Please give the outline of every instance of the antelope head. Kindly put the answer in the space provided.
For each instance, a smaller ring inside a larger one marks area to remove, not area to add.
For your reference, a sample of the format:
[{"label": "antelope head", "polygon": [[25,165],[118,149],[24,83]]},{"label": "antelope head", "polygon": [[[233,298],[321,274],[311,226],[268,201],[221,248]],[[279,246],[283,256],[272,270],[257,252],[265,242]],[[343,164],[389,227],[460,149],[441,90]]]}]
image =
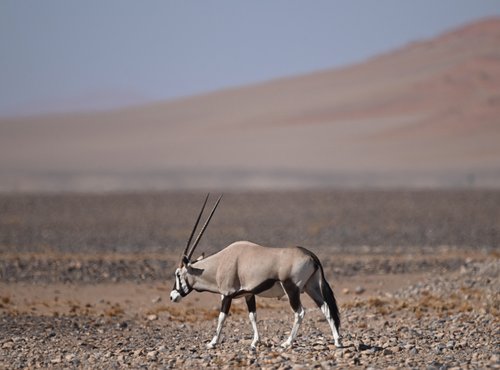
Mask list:
[{"label": "antelope head", "polygon": [[[191,261],[192,256],[201,238],[213,215],[223,195],[219,197],[206,221],[192,245],[190,245],[208,200],[210,194],[207,194],[188,241],[175,272],[175,282],[172,290],[170,296],[171,301],[178,302],[192,291],[192,284],[190,284]],[[203,256],[197,259],[200,260]]]}]

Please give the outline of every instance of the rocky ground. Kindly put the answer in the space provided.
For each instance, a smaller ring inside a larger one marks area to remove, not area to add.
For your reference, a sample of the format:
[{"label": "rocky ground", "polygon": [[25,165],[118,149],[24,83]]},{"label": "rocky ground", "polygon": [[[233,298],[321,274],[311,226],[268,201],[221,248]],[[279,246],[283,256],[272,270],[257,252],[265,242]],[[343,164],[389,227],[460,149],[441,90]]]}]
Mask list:
[{"label": "rocky ground", "polygon": [[[295,345],[287,350],[280,347],[291,329],[293,317],[287,301],[258,299],[258,324],[262,341],[255,352],[250,350],[252,333],[244,302],[235,301],[223,332],[222,343],[212,351],[205,347],[215,330],[219,299],[216,295],[193,293],[180,303],[174,304],[169,301],[173,269],[178,258],[177,247],[160,252],[154,245],[143,250],[90,248],[88,253],[76,252],[72,246],[63,248],[71,233],[64,231],[59,239],[50,233],[75,223],[62,222],[75,214],[84,220],[84,214],[72,213],[63,205],[56,212],[66,212],[64,217],[51,215],[45,220],[21,213],[12,200],[1,202],[0,229],[10,231],[0,237],[0,368],[224,368],[247,367],[276,369],[323,368],[500,368],[500,256],[498,252],[499,210],[491,205],[498,197],[497,193],[446,195],[447,202],[454,203],[448,217],[440,195],[404,194],[392,199],[387,193],[382,196],[390,204],[373,223],[348,207],[341,208],[350,216],[336,216],[343,228],[327,232],[322,225],[328,225],[332,216],[314,195],[300,195],[301,199],[312,199],[313,208],[305,208],[293,222],[299,225],[303,221],[308,236],[319,235],[326,243],[311,247],[323,262],[325,272],[335,291],[341,310],[345,348],[335,348],[329,328],[321,313],[308,299],[304,299],[306,315]],[[385,244],[370,243],[355,246],[366,231],[384,227],[379,236],[401,226],[407,229]],[[84,230],[74,227],[77,245],[83,247],[101,234],[81,226]],[[127,245],[129,234],[110,221],[110,233],[118,245]],[[366,208],[372,211],[380,196],[352,194],[346,197],[364,198]],[[460,229],[462,243],[453,246],[433,245],[433,237],[453,245],[453,232]],[[443,217],[446,233],[435,226],[436,213]],[[244,233],[251,229],[250,212],[243,217]],[[227,218],[220,226],[225,230],[238,230]],[[263,205],[270,200],[268,195],[250,195],[252,202],[263,198]],[[352,235],[351,243],[340,243],[336,238],[340,235]],[[54,212],[54,203],[61,201],[57,197],[45,203]],[[343,217],[361,222],[349,228]],[[31,233],[24,247],[16,247],[26,236],[23,232]],[[155,235],[157,228],[142,230],[143,235]],[[264,225],[261,237],[273,239]],[[44,242],[51,238],[58,243],[49,248]],[[474,216],[483,217],[484,222],[468,221]],[[409,241],[399,244],[395,242],[406,235]],[[134,199],[131,203],[140,208],[145,205]],[[237,217],[231,207],[225,216]],[[417,225],[406,226],[405,216]],[[426,233],[421,242],[416,229]],[[156,212],[148,199],[146,208]],[[94,221],[83,221],[82,225],[92,225]],[[487,216],[478,216],[482,207]],[[313,211],[318,206],[322,217]],[[480,230],[489,232],[487,236],[479,234]],[[182,232],[171,237],[181,239]],[[295,231],[283,238],[293,238]],[[269,215],[262,223],[273,220]],[[217,234],[216,238],[223,239],[227,236]],[[125,217],[139,219],[136,214]],[[419,208],[420,200],[427,206]],[[389,215],[392,210],[399,218]],[[340,196],[330,194],[328,199]]]},{"label": "rocky ground", "polygon": [[[0,368],[64,368],[71,367],[94,368],[178,368],[231,368],[245,366],[268,368],[324,368],[357,366],[376,368],[500,368],[500,291],[500,262],[497,256],[488,255],[475,260],[469,259],[456,271],[437,274],[422,273],[410,277],[415,283],[397,288],[369,284],[377,275],[359,276],[354,284],[335,284],[341,307],[345,348],[335,348],[328,326],[320,311],[305,299],[307,313],[296,342],[291,349],[282,349],[279,344],[286,339],[292,323],[292,316],[287,302],[259,299],[258,318],[262,342],[256,351],[249,350],[252,334],[243,303],[234,303],[220,346],[212,350],[204,348],[215,330],[218,297],[193,293],[189,300],[175,305],[167,301],[168,286],[164,284],[98,284],[91,285],[95,292],[90,294],[78,284],[44,285],[37,287],[26,283],[2,284],[1,309]],[[380,276],[384,280],[405,279],[405,275]],[[41,292],[52,288],[56,290],[54,296]],[[31,293],[23,296],[22,291],[29,288]],[[76,295],[67,294],[70,290],[77,291]]]}]

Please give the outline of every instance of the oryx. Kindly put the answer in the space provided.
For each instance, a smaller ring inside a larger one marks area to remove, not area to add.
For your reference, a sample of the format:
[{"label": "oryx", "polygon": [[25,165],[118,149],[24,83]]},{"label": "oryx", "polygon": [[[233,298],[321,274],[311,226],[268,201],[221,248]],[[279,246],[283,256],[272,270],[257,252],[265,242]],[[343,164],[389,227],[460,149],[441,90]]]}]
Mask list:
[{"label": "oryx", "polygon": [[255,296],[280,298],[286,295],[295,314],[295,320],[289,337],[281,346],[290,347],[296,336],[305,313],[300,300],[300,293],[306,292],[323,312],[331,328],[336,347],[341,347],[339,331],[340,323],[339,312],[334,294],[325,278],[322,266],[316,255],[303,247],[283,248],[273,248],[265,247],[246,241],[240,241],[233,243],[217,253],[205,258],[201,257],[193,261],[191,257],[222,196],[217,201],[191,248],[190,244],[208,199],[207,195],[179,264],[175,272],[175,283],[169,297],[172,301],[177,302],[193,290],[201,292],[205,291],[222,294],[222,303],[215,335],[207,347],[212,348],[218,344],[223,325],[234,298],[244,297],[249,311],[249,318],[255,335],[250,347],[254,350],[259,340],[259,335],[256,322],[256,305]]}]

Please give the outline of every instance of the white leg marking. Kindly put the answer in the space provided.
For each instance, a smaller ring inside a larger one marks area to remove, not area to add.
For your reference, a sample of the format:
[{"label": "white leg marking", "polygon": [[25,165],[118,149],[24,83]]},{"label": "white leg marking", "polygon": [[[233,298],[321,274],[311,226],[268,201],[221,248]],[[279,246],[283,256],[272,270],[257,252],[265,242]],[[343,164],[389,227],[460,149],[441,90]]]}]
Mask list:
[{"label": "white leg marking", "polygon": [[210,349],[214,348],[219,342],[221,332],[222,332],[223,325],[226,318],[226,314],[224,312],[220,312],[218,320],[218,324],[217,326],[216,333],[211,342],[207,344],[207,347]]},{"label": "white leg marking", "polygon": [[305,311],[302,306],[301,306],[298,312],[295,313],[295,318],[291,333],[289,337],[281,346],[285,348],[291,346],[292,343],[295,338],[305,315]]},{"label": "white leg marking", "polygon": [[342,347],[341,340],[341,338],[338,332],[333,319],[331,316],[329,308],[327,303],[325,301],[321,307],[321,309],[331,328],[335,343],[336,348],[337,347]]},{"label": "white leg marking", "polygon": [[251,348],[255,350],[256,346],[260,339],[259,340],[259,335],[257,327],[256,318],[256,313],[254,312],[250,312],[249,314],[249,318],[253,329],[254,335],[253,340],[251,344]]}]

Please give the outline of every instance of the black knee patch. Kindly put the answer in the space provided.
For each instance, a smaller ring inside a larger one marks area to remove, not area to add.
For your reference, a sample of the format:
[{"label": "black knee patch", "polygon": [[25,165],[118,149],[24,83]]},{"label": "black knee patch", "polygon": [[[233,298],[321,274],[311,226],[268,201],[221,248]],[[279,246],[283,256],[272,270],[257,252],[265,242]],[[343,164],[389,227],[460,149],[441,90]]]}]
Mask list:
[{"label": "black knee patch", "polygon": [[295,285],[292,281],[288,280],[287,280],[283,282],[283,286],[286,292],[289,299],[290,304],[294,312],[296,312],[300,309],[301,305],[300,296],[300,291],[299,287]]},{"label": "black knee patch", "polygon": [[225,313],[227,315],[229,312],[231,306],[232,298],[225,296],[222,301],[221,310],[221,312]]},{"label": "black knee patch", "polygon": [[249,312],[256,312],[256,300],[254,295],[251,296],[246,298],[246,302],[247,306]]}]

